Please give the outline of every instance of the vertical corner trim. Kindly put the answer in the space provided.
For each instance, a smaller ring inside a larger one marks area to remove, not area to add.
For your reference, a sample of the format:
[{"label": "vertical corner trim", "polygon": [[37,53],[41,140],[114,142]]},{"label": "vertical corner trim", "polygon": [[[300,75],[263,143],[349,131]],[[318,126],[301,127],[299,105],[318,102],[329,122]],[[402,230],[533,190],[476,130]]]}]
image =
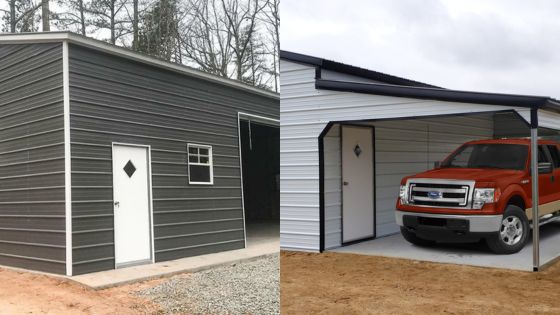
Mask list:
[{"label": "vertical corner trim", "polygon": [[68,41],[64,40],[62,43],[63,47],[62,53],[63,73],[63,97],[64,119],[64,144],[65,178],[65,216],[66,256],[66,276],[73,276],[72,237],[72,208],[71,159],[70,126],[70,103],[69,80],[69,62]]},{"label": "vertical corner trim", "polygon": [[325,249],[325,195],[324,197],[325,186],[324,181],[325,177],[324,172],[325,172],[324,157],[324,138],[322,134],[318,139],[319,161],[319,235],[319,252],[323,253]]},{"label": "vertical corner trim", "polygon": [[241,200],[243,219],[244,244],[244,248],[247,248],[246,217],[245,209],[244,194],[243,172],[242,157],[242,153],[241,130],[241,119],[242,113],[238,111],[237,116],[238,141],[239,153],[239,166],[240,174],[241,196]]},{"label": "vertical corner trim", "polygon": [[532,231],[533,241],[533,267],[537,269],[540,267],[540,261],[539,218],[540,218],[539,211],[539,184],[538,161],[538,128],[531,127],[531,179],[532,187],[531,191],[532,211],[532,219],[534,227]]},{"label": "vertical corner trim", "polygon": [[319,135],[318,139],[319,169],[319,251],[320,253],[324,252],[325,248],[325,198],[324,193],[325,189],[324,182],[325,176],[324,153],[324,138],[330,130],[334,124],[333,122],[328,122],[327,124]]}]

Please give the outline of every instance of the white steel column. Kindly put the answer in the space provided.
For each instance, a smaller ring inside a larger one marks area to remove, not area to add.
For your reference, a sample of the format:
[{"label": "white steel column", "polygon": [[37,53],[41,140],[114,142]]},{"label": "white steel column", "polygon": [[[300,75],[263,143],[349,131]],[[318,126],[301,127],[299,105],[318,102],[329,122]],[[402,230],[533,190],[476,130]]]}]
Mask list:
[{"label": "white steel column", "polygon": [[533,271],[538,271],[540,265],[539,242],[539,205],[539,181],[538,158],[538,122],[537,109],[531,109],[531,153],[532,187],[532,195],[533,241]]}]

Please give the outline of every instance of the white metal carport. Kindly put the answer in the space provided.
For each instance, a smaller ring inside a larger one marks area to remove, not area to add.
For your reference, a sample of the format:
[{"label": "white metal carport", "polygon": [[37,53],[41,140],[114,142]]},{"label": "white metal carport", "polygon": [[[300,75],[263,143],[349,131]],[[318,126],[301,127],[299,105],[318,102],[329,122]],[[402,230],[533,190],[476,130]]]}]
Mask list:
[{"label": "white metal carport", "polygon": [[[329,186],[333,179],[326,176],[325,147],[325,137],[333,125],[418,118],[463,116],[477,114],[510,112],[522,118],[531,129],[532,146],[536,145],[539,127],[558,130],[560,119],[560,106],[556,100],[544,97],[456,91],[432,87],[416,82],[308,56],[285,52],[281,54],[282,87],[281,110],[281,248],[323,251],[329,247],[327,234],[337,219],[327,215],[329,207],[337,207],[338,200],[333,200],[330,195],[336,195],[340,191]],[[539,254],[539,229],[533,229],[533,270],[540,268]],[[533,191],[538,192],[538,181],[533,180]],[[534,217],[538,217],[538,206],[533,208]],[[533,178],[539,175],[534,171]]]}]

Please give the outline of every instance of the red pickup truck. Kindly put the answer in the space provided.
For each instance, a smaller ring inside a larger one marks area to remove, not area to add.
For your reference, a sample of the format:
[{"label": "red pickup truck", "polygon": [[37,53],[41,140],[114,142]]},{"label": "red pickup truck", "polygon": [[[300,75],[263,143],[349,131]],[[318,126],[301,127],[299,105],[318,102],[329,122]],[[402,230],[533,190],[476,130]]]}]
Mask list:
[{"label": "red pickup truck", "polygon": [[[403,178],[401,182],[400,192],[396,207],[396,221],[404,238],[411,243],[422,246],[427,246],[439,241],[450,242],[475,242],[484,239],[492,251],[498,254],[509,254],[519,252],[526,243],[530,232],[532,215],[531,203],[530,139],[498,139],[466,142],[431,170]],[[539,188],[539,212],[541,224],[554,219],[560,214],[560,143],[546,140],[538,140]]]}]

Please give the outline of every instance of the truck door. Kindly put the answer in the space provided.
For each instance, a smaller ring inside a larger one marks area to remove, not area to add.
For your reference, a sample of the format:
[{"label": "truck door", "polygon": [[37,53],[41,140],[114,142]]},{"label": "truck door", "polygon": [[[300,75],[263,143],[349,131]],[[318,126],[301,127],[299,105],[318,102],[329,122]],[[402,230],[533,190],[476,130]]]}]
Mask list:
[{"label": "truck door", "polygon": [[[552,161],[554,169],[553,172],[553,189],[552,193],[554,202],[560,200],[560,149],[558,145],[547,145]],[[560,210],[559,206],[557,210]]]},{"label": "truck door", "polygon": [[[548,208],[548,204],[554,201],[554,194],[556,186],[557,179],[554,175],[554,169],[552,173],[539,173],[539,200],[540,210],[539,212],[541,216],[551,212]],[[538,162],[541,163],[545,162],[552,163],[552,160],[548,151],[547,147],[544,145],[539,145],[538,148]]]}]

